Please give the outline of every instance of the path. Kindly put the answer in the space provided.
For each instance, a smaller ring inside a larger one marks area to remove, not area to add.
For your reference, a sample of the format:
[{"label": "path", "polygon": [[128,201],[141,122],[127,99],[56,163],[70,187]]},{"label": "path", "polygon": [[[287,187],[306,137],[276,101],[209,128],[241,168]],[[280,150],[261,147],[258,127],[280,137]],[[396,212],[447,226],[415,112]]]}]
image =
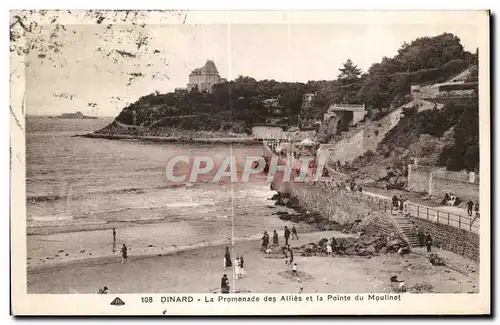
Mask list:
[{"label": "path", "polygon": [[371,188],[362,192],[363,194],[385,200],[392,201],[392,196],[395,195],[397,196],[402,195],[407,198],[410,203],[408,213],[412,216],[440,223],[446,224],[463,229],[478,233],[480,228],[479,218],[477,218],[471,226],[471,217],[467,215],[466,210],[458,207],[441,206],[434,204],[429,204],[421,199],[416,198],[415,196],[403,191],[395,190],[389,190],[385,191],[388,195],[381,194],[381,190],[375,190]]}]

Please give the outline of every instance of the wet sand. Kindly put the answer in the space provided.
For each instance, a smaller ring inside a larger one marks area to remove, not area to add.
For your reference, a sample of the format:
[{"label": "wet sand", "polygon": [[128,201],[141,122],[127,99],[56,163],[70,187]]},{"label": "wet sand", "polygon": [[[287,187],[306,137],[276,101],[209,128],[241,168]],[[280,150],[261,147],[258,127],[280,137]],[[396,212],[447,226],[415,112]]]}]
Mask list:
[{"label": "wet sand", "polygon": [[[264,229],[271,233],[275,228],[282,237],[284,225],[290,224],[279,219],[275,213],[280,211],[294,212],[289,208],[278,206],[261,210],[262,215],[255,215],[250,218],[240,210],[234,221],[229,215],[209,214],[195,217],[191,216],[184,216],[167,220],[163,222],[145,223],[136,222],[128,223],[113,223],[102,225],[93,229],[87,229],[76,231],[54,227],[38,230],[38,234],[27,236],[28,251],[27,262],[28,270],[43,268],[63,263],[100,258],[119,258],[119,254],[122,244],[127,244],[129,256],[156,255],[176,251],[180,247],[194,247],[218,244],[230,244],[233,236],[237,239],[260,238]],[[301,232],[309,232],[314,230],[314,225],[297,225],[297,229]],[[112,227],[116,228],[116,242],[113,246]]]},{"label": "wet sand", "polygon": [[[210,293],[219,291],[221,275],[228,273],[232,290],[256,293],[297,293],[296,280],[282,258],[268,258],[268,255],[260,251],[260,241],[253,236],[236,240],[231,258],[241,255],[245,258],[245,277],[240,280],[233,280],[232,269],[223,270],[222,261],[225,244],[215,243],[200,244],[189,247],[179,247],[160,256],[151,254],[145,255],[131,253],[128,263],[121,264],[118,255],[109,257],[62,263],[28,270],[28,293],[96,293],[100,287],[107,286],[111,293]],[[470,293],[478,291],[478,264],[453,253],[435,250],[446,259],[448,266],[432,266],[427,259],[427,254],[417,248],[416,252],[403,257],[396,254],[391,254],[369,257],[352,256],[346,257],[337,256],[330,258],[317,256],[303,257],[296,254],[295,259],[299,269],[299,276],[304,280],[304,293],[358,293],[377,292],[382,293],[391,291],[390,277],[396,275],[410,287],[416,284],[428,284],[432,286],[432,292],[441,293]],[[348,236],[342,233],[330,231],[301,234],[300,239],[291,241],[292,247],[311,242],[316,242],[323,237],[340,236]]]}]

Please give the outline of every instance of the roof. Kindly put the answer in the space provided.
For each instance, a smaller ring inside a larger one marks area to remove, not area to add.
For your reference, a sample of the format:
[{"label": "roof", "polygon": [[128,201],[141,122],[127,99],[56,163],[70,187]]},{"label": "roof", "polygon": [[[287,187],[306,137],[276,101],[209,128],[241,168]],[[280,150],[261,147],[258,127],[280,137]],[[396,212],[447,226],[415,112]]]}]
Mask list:
[{"label": "roof", "polygon": [[191,75],[200,75],[208,74],[215,75],[219,75],[219,73],[213,60],[208,60],[207,61],[203,67],[192,70]]},{"label": "roof", "polygon": [[205,73],[213,74],[217,74],[219,73],[213,60],[208,60],[207,61],[201,70]]}]

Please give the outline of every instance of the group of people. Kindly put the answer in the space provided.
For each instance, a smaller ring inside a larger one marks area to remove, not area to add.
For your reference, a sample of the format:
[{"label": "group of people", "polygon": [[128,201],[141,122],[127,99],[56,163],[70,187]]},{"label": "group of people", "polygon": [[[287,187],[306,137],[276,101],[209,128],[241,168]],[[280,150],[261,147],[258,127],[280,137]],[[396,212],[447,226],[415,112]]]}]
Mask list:
[{"label": "group of people", "polygon": [[350,183],[350,184],[346,186],[346,190],[349,191],[353,192],[357,191],[361,193],[362,191],[362,187],[359,185],[357,185],[354,182]]},{"label": "group of people", "polygon": [[297,287],[298,293],[302,293],[303,291],[303,283],[302,279],[298,276],[298,266],[296,262],[294,262],[294,258],[293,251],[290,247],[290,245],[286,245],[282,247],[282,252],[285,258],[285,263],[288,267],[288,268],[292,267],[292,275],[296,277]]},{"label": "group of people", "polygon": [[[236,258],[235,263],[235,270],[236,278],[240,280],[243,276],[244,272],[244,258],[241,256]],[[224,269],[232,267],[232,263],[230,254],[229,247],[226,246],[226,249],[223,260],[223,267]]]},{"label": "group of people", "polygon": [[459,204],[460,203],[460,199],[455,194],[451,193],[450,194],[446,193],[445,193],[444,197],[441,203],[441,204],[445,204],[451,206],[455,206]]},{"label": "group of people", "polygon": [[[289,230],[287,226],[284,226],[284,230],[285,246],[288,246],[288,242],[291,236],[291,239],[297,239],[298,241],[299,237],[294,224],[290,232],[290,228]],[[268,252],[270,248],[270,237],[266,230],[261,238],[262,242],[262,250]],[[276,230],[274,230],[273,233],[273,241],[272,245],[275,246],[279,246],[279,239],[278,234]]]},{"label": "group of people", "polygon": [[332,237],[330,241],[327,242],[327,253],[328,257],[333,257],[333,249],[336,245],[336,241],[334,237]]},{"label": "group of people", "polygon": [[427,252],[431,252],[432,243],[433,243],[432,237],[430,233],[426,235],[421,228],[417,227],[413,221],[412,224],[412,234],[417,237],[419,244],[420,247],[426,246],[427,250]]},{"label": "group of people", "polygon": [[[236,276],[236,279],[242,279],[244,274],[244,260],[243,256],[241,256],[236,258],[235,263],[234,271]],[[225,252],[223,260],[223,267],[225,271],[227,269],[225,268],[230,268],[233,266],[232,264],[230,252],[228,246],[226,246]],[[227,274],[224,274],[221,281],[221,288],[222,293],[230,293],[229,292],[229,281],[227,277]],[[223,282],[224,284],[223,286],[222,284]],[[227,292],[226,291],[227,288]]]},{"label": "group of people", "polygon": [[[123,264],[127,261],[128,257],[128,249],[126,245],[122,243],[122,247],[120,251],[121,257],[121,263]],[[112,252],[115,253],[116,251],[116,229],[114,228],[112,228],[112,237],[113,241],[112,248]]]},{"label": "group of people", "polygon": [[99,289],[98,292],[98,294],[108,294],[108,290],[107,286],[103,286],[105,287]]},{"label": "group of people", "polygon": [[407,198],[403,198],[401,194],[399,197],[399,199],[395,194],[392,198],[392,204],[393,208],[398,209],[399,209],[400,213],[407,212],[407,203],[408,199]]}]

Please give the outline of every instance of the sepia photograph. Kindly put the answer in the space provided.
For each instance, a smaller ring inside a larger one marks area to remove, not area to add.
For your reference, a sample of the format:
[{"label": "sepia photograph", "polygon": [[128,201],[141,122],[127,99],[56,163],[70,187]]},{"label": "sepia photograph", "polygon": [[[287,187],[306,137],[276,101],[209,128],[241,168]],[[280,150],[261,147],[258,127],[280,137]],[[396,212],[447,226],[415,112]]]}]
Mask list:
[{"label": "sepia photograph", "polygon": [[13,314],[43,314],[266,315],[303,314],[490,314],[490,114],[489,11],[208,11],[184,10],[60,10],[14,10],[10,11],[11,282]]}]

